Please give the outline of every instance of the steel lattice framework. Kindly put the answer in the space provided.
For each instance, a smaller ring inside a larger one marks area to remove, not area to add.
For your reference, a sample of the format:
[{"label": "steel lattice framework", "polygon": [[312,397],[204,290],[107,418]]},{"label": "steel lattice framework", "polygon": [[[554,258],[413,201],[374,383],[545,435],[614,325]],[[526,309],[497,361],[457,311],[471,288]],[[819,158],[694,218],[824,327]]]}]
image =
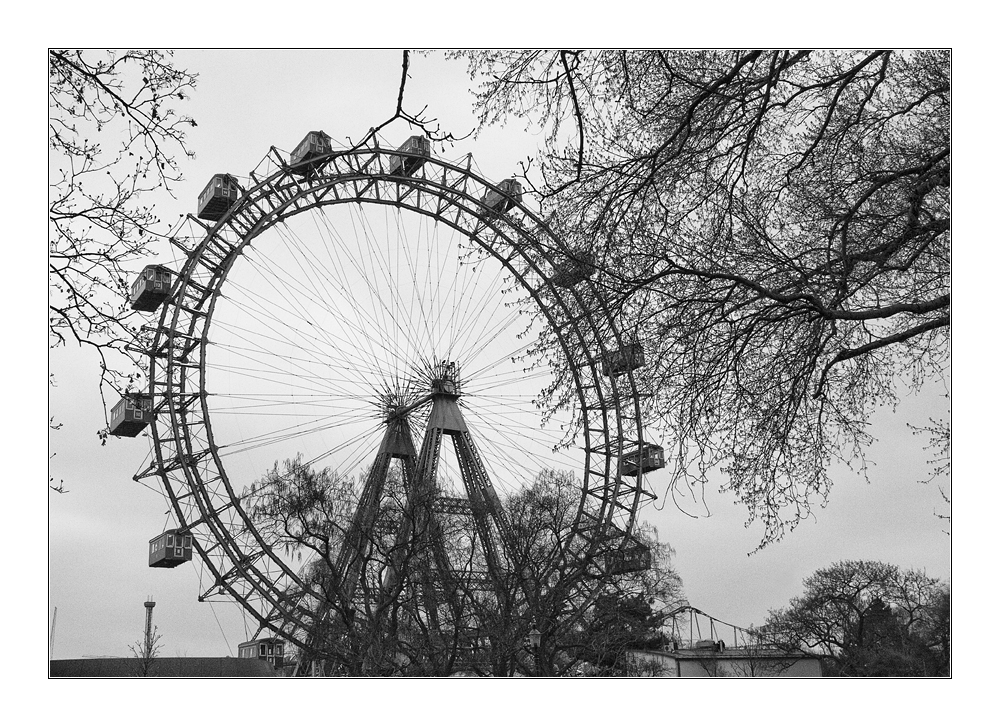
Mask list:
[{"label": "steel lattice framework", "polygon": [[[547,344],[561,356],[563,376],[554,387],[551,404],[573,410],[575,443],[584,453],[581,490],[573,527],[553,570],[560,572],[561,597],[575,609],[583,609],[596,595],[605,574],[602,555],[623,544],[622,536],[631,533],[640,505],[653,495],[644,489],[642,472],[623,478],[618,467],[623,454],[644,446],[636,370],[607,375],[606,361],[631,343],[604,302],[597,279],[583,279],[570,287],[553,283],[554,271],[575,253],[556,237],[541,217],[466,166],[427,157],[415,172],[392,161],[416,155],[374,147],[335,151],[309,163],[308,173],[292,168],[275,148],[268,153],[274,172],[257,176],[230,210],[214,226],[201,223],[205,236],[185,249],[187,258],[172,296],[149,332],[149,393],[153,396],[152,463],[135,478],[158,478],[182,530],[194,534],[196,548],[212,579],[198,599],[233,598],[262,626],[279,632],[304,648],[310,627],[323,617],[314,584],[282,559],[249,516],[214,435],[208,382],[214,314],[235,263],[260,234],[301,213],[333,205],[387,205],[422,215],[456,230],[500,263],[533,301],[544,322]],[[501,564],[504,517],[468,430],[429,426],[418,456],[404,415],[387,419],[386,434],[336,566],[342,581],[357,584],[364,538],[376,525],[379,481],[393,456],[401,459],[415,481],[432,473],[435,453],[445,433],[451,435],[470,494],[468,503],[441,497],[435,507],[470,516],[484,543],[489,569],[479,575],[486,588]],[[487,194],[506,199],[503,213],[483,203]],[[351,599],[353,585],[340,595]]]}]

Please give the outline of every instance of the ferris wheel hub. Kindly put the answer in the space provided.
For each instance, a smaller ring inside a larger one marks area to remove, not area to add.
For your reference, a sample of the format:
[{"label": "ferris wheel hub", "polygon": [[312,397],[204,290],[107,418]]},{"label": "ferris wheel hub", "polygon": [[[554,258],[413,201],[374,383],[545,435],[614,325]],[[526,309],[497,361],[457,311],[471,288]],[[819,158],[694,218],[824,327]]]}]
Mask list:
[{"label": "ferris wheel hub", "polygon": [[445,417],[449,423],[449,430],[467,431],[456,403],[461,396],[460,364],[454,361],[436,361],[427,371],[429,392],[411,400],[401,399],[398,395],[386,394],[381,399],[386,424],[404,419],[408,414],[430,402],[434,402],[434,410],[455,410],[455,414]]},{"label": "ferris wheel hub", "polygon": [[440,361],[432,366],[431,371],[431,389],[432,395],[445,395],[457,397],[461,395],[460,368],[459,363],[452,361]]}]

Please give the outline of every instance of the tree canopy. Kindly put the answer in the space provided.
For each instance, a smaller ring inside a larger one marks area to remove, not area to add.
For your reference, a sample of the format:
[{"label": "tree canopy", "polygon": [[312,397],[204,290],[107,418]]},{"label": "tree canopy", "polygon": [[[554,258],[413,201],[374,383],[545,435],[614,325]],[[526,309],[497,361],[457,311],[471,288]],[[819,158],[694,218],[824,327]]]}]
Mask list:
[{"label": "tree canopy", "polygon": [[129,348],[135,343],[134,312],[126,308],[136,264],[150,259],[150,243],[167,233],[149,200],[152,192],[172,193],[172,185],[181,179],[180,161],[194,155],[185,144],[187,128],[195,125],[194,120],[178,113],[174,107],[185,100],[196,85],[197,76],[173,65],[170,52],[155,50],[97,51],[50,49],[49,54],[49,339],[52,347],[72,342],[96,351],[100,361],[102,397],[106,385],[120,392],[136,383],[138,354]]},{"label": "tree canopy", "polygon": [[[607,674],[626,670],[625,651],[655,643],[664,614],[683,600],[681,580],[671,564],[672,550],[649,525],[640,526],[632,537],[650,550],[649,568],[611,575],[596,601],[582,605],[569,575],[553,570],[570,535],[573,510],[579,500],[579,482],[571,473],[543,469],[530,487],[502,498],[510,530],[500,571],[485,588],[475,578],[463,579],[458,570],[473,574],[486,568],[469,544],[475,540],[472,522],[453,509],[434,506],[433,522],[424,535],[413,533],[414,543],[402,543],[396,536],[411,509],[401,471],[390,467],[375,521],[361,533],[356,554],[365,562],[357,589],[351,596],[336,578],[345,571],[339,555],[350,538],[361,485],[326,468],[318,470],[299,456],[276,464],[243,493],[242,499],[252,525],[276,548],[283,548],[290,562],[302,562],[301,578],[313,595],[304,597],[313,611],[324,614],[304,636],[310,647],[298,655],[301,660],[325,662],[327,673],[363,675],[447,675],[457,670],[504,676],[536,670],[558,676],[589,662]],[[456,572],[428,571],[419,554],[440,546]],[[545,635],[535,655],[525,650],[525,637],[534,626]],[[382,575],[390,561],[398,567],[398,578],[390,589]],[[435,579],[430,590],[422,578]]]},{"label": "tree canopy", "polygon": [[627,329],[646,350],[647,367],[640,372],[654,422],[661,428],[677,463],[670,486],[698,486],[720,467],[730,489],[765,526],[764,543],[778,539],[830,492],[829,463],[863,461],[870,414],[876,404],[894,402],[901,387],[921,388],[927,380],[947,383],[950,298],[950,53],[946,51],[659,51],[508,50],[452,53],[468,61],[471,78],[481,81],[476,102],[482,126],[523,118],[545,132],[541,156],[523,163],[523,176],[541,198],[545,217],[573,255],[597,261],[596,279]]},{"label": "tree canopy", "polygon": [[901,569],[896,566],[873,561],[842,561],[817,571],[804,580],[804,595],[792,599],[788,607],[770,613],[764,632],[793,648],[805,648],[823,656],[829,673],[838,676],[947,676],[950,672],[950,587],[918,571]]},{"label": "tree canopy", "polygon": [[[512,527],[511,572],[522,576],[516,587],[526,592],[528,603],[524,614],[512,614],[517,621],[506,626],[511,633],[521,633],[525,618],[543,634],[535,665],[544,675],[561,675],[573,672],[585,663],[603,674],[624,674],[627,668],[626,652],[630,649],[648,647],[658,642],[665,614],[684,602],[682,581],[672,564],[674,552],[670,545],[660,540],[657,530],[647,523],[638,523],[628,540],[649,550],[648,566],[614,572],[607,577],[597,598],[582,609],[569,575],[551,569],[568,537],[581,483],[568,471],[542,470],[531,487],[509,496],[504,503]],[[550,572],[548,580],[541,576]]]}]

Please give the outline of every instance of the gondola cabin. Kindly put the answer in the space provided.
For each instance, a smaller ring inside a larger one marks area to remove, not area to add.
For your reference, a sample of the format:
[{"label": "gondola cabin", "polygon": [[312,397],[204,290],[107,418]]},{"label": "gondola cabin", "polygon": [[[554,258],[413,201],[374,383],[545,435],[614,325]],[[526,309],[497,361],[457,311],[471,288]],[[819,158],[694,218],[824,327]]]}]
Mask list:
[{"label": "gondola cabin", "polygon": [[651,569],[652,557],[650,548],[642,543],[635,543],[606,554],[604,560],[605,570],[608,574],[618,575],[645,571]]},{"label": "gondola cabin", "polygon": [[569,255],[561,264],[555,265],[551,281],[554,286],[565,288],[570,288],[591,277],[595,271],[595,260],[593,254],[587,251],[581,251]]},{"label": "gondola cabin", "polygon": [[115,436],[136,437],[154,418],[152,408],[153,398],[149,395],[131,393],[125,395],[113,408],[111,412],[109,433]]},{"label": "gondola cabin", "polygon": [[239,658],[264,660],[271,664],[275,669],[281,669],[284,665],[284,641],[276,637],[266,637],[239,644],[238,649]]},{"label": "gondola cabin", "polygon": [[644,444],[641,448],[624,454],[620,460],[619,471],[621,475],[634,477],[641,472],[645,473],[665,468],[665,459],[663,447],[651,444]]},{"label": "gondola cabin", "polygon": [[240,195],[240,187],[235,177],[228,174],[215,174],[199,196],[197,217],[204,220],[218,221],[235,205]]},{"label": "gondola cabin", "polygon": [[411,154],[415,154],[420,156],[403,156],[391,155],[388,174],[410,176],[422,166],[431,153],[429,140],[425,136],[416,135],[410,137],[397,151]]},{"label": "gondola cabin", "polygon": [[289,161],[291,173],[303,175],[317,168],[321,163],[316,160],[332,153],[332,138],[321,130],[309,132],[295,148],[291,154]]},{"label": "gondola cabin", "polygon": [[640,343],[632,343],[619,350],[611,351],[603,357],[603,372],[605,376],[617,376],[645,365],[644,351]]},{"label": "gondola cabin", "polygon": [[192,560],[193,554],[193,537],[189,534],[182,534],[176,529],[170,529],[149,541],[149,567],[158,568],[172,568]]},{"label": "gondola cabin", "polygon": [[144,268],[132,285],[130,299],[132,309],[147,312],[154,311],[165,301],[169,298],[173,279],[173,272],[168,268],[157,265],[149,265]]},{"label": "gondola cabin", "polygon": [[487,210],[487,216],[494,216],[502,214],[509,210],[517,203],[521,203],[523,190],[519,182],[511,178],[504,180],[498,184],[496,190],[490,189],[480,202]]}]

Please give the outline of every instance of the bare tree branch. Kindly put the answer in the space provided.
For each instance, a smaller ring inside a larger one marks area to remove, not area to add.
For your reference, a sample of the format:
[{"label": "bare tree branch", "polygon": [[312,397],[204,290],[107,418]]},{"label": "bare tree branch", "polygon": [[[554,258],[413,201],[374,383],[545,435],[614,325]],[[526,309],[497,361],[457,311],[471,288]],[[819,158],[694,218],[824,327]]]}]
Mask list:
[{"label": "bare tree branch", "polygon": [[[550,227],[581,256],[594,259],[592,282],[645,351],[646,367],[636,373],[650,426],[662,430],[675,461],[671,489],[704,488],[708,473],[722,467],[729,488],[765,526],[762,545],[779,538],[827,498],[830,460],[864,464],[869,413],[875,405],[895,400],[897,381],[910,379],[913,388],[947,379],[950,296],[950,54],[946,51],[737,50],[466,51],[449,54],[468,61],[470,76],[481,83],[476,106],[483,126],[520,117],[543,132],[544,153],[531,161],[541,179],[531,181]],[[585,284],[563,298],[580,313],[592,304]],[[573,399],[569,376],[546,399],[552,405]],[[562,123],[573,123],[575,142],[568,142]]]},{"label": "bare tree branch", "polygon": [[139,386],[138,354],[128,348],[136,341],[135,313],[127,308],[130,286],[138,265],[149,258],[149,247],[153,240],[168,234],[146,199],[157,193],[171,194],[172,185],[181,179],[180,161],[194,155],[185,144],[185,130],[195,122],[174,112],[174,105],[184,100],[196,85],[196,75],[174,68],[168,52],[154,50],[92,51],[53,49],[49,51],[49,142],[51,167],[49,212],[50,346],[62,346],[71,341],[98,352],[102,399],[108,389],[118,393]]}]

